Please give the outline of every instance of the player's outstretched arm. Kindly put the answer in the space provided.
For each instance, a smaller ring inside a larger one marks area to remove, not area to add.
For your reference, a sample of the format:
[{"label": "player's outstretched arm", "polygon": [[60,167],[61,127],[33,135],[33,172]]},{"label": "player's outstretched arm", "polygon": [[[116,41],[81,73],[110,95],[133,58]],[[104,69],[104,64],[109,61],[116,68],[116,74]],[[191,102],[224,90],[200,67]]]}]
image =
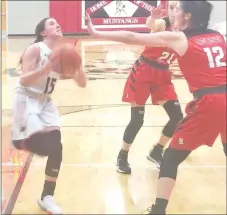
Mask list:
[{"label": "player's outstretched arm", "polygon": [[89,33],[94,37],[100,39],[113,41],[120,42],[133,45],[137,45],[155,47],[168,47],[172,49],[178,53],[179,55],[183,55],[186,52],[187,48],[187,39],[185,35],[181,32],[169,32],[165,31],[165,32],[150,33],[144,34],[146,33],[137,33],[126,31],[97,31],[94,27],[88,14],[87,14],[85,18]]}]

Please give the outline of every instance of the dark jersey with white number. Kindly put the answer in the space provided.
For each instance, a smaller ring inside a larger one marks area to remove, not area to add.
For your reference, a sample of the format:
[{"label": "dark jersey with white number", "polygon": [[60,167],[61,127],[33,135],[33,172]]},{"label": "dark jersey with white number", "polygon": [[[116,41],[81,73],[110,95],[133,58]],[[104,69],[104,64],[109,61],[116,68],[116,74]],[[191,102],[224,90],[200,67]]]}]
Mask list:
[{"label": "dark jersey with white number", "polygon": [[188,30],[184,31],[184,32],[188,39],[188,49],[185,55],[178,59],[179,66],[184,76],[188,83],[190,91],[193,92],[197,90],[202,88],[206,88],[218,86],[226,84],[226,43],[223,36],[218,32],[208,29],[196,29],[192,30]]}]

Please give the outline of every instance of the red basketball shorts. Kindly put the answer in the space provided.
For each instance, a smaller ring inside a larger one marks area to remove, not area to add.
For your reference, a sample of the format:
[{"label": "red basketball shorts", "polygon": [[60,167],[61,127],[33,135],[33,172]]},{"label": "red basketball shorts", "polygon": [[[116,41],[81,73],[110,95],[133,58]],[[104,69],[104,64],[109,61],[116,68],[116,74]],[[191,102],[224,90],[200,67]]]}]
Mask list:
[{"label": "red basketball shorts", "polygon": [[206,145],[212,147],[215,141],[219,134],[221,135],[222,142],[226,144],[226,94],[225,93],[221,94],[212,94],[203,96],[201,99],[192,101],[186,107],[186,117],[182,120],[177,129],[174,135],[170,144],[170,148],[182,150],[193,150],[197,148],[202,145]]},{"label": "red basketball shorts", "polygon": [[155,68],[141,61],[138,65],[134,65],[129,75],[125,85],[123,94],[122,101],[130,103],[134,102],[138,105],[145,105],[146,101],[151,94],[152,102],[153,104],[157,105],[159,101],[163,101],[176,100],[178,99],[175,91],[174,86],[171,81],[171,73],[168,71],[163,71]]}]

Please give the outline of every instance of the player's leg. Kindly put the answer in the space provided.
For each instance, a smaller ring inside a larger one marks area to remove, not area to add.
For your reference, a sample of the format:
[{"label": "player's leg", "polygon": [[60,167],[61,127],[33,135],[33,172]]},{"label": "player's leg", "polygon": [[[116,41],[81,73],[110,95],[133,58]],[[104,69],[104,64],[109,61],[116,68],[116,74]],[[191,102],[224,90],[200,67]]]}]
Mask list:
[{"label": "player's leg", "polygon": [[123,95],[123,101],[131,104],[131,116],[130,121],[126,128],[124,132],[122,146],[117,158],[117,167],[118,167],[117,171],[121,173],[130,174],[131,172],[131,168],[128,162],[128,153],[131,146],[136,136],[143,125],[144,119],[145,108],[144,106],[148,97],[149,97],[150,93],[149,87],[148,85],[137,80],[136,81],[136,76],[134,71],[132,71],[128,78],[127,82],[126,83]]},{"label": "player's leg", "polygon": [[183,162],[188,156],[191,152],[200,146],[206,144],[204,145],[212,146],[218,135],[220,131],[219,125],[219,119],[216,118],[215,113],[216,111],[211,99],[205,99],[204,100],[190,103],[186,109],[187,116],[180,122],[179,126],[175,132],[169,147],[165,151],[161,165],[160,170],[155,204],[152,205],[151,209],[150,214],[164,214],[173,189],[175,184],[179,164]]},{"label": "player's leg", "polygon": [[158,187],[155,202],[149,210],[150,214],[165,214],[166,209],[168,204],[168,201],[170,197],[176,181],[178,169],[178,166],[190,155],[191,151],[189,150],[185,150],[175,149],[170,147],[165,150],[161,164],[160,169],[159,177],[157,187]]},{"label": "player's leg", "polygon": [[58,177],[62,160],[62,153],[61,134],[59,130],[55,130],[43,133],[38,133],[34,134],[25,141],[13,141],[14,146],[19,150],[25,150],[38,155],[42,156],[46,156],[48,157],[45,170],[45,175],[46,175],[42,193],[41,192],[41,197],[38,201],[39,206],[43,209],[49,212],[54,214],[58,213],[62,213],[61,209],[55,202],[53,197],[56,186],[56,182]]},{"label": "player's leg", "polygon": [[[58,118],[59,118],[54,108],[47,103],[44,105],[43,101],[36,100],[25,96],[18,95],[15,99],[15,104],[13,108],[13,116],[12,137],[13,143],[15,147],[19,150],[26,150],[33,153],[43,156],[48,156],[45,173],[46,177],[43,189],[41,196],[40,205],[42,204],[42,208],[46,210],[51,213],[60,213],[62,212],[59,206],[55,202],[53,198],[54,190],[55,192],[56,182],[60,169],[62,158],[62,153],[61,134],[59,130]],[[45,109],[51,109],[51,115],[46,117],[48,119],[52,121],[52,126],[45,132],[43,132],[46,124],[42,119],[46,112],[49,113]],[[43,109],[43,112],[39,111]]]},{"label": "player's leg", "polygon": [[171,139],[176,128],[179,122],[183,119],[183,115],[180,104],[177,97],[173,84],[170,81],[169,83],[163,86],[158,87],[155,92],[152,93],[152,100],[153,104],[158,104],[162,106],[166,112],[169,118],[169,120],[164,127],[161,134],[158,142],[150,152],[147,158],[151,161],[157,164],[158,168],[160,165],[162,158],[163,150],[166,145],[170,139]]},{"label": "player's leg", "polygon": [[[56,183],[60,170],[62,159],[62,154],[63,148],[62,150],[61,135],[60,129],[59,114],[57,108],[53,103],[49,98],[44,104],[44,106],[40,116],[45,126],[45,130],[49,130],[45,135],[43,143],[43,150],[48,151],[48,157],[46,165],[45,174],[45,179],[43,189],[40,200],[37,201],[40,207],[47,211],[52,212],[54,211],[60,213],[61,211],[60,207],[56,204],[53,197],[56,185]],[[49,143],[49,147],[45,146]]]},{"label": "player's leg", "polygon": [[130,174],[131,172],[131,168],[128,162],[128,154],[131,146],[139,131],[143,125],[144,119],[145,107],[143,106],[136,106],[138,105],[132,103],[131,106],[131,117],[130,121],[125,130],[123,136],[123,140],[121,149],[119,152],[117,159],[117,167],[118,167],[117,171],[121,173]]}]

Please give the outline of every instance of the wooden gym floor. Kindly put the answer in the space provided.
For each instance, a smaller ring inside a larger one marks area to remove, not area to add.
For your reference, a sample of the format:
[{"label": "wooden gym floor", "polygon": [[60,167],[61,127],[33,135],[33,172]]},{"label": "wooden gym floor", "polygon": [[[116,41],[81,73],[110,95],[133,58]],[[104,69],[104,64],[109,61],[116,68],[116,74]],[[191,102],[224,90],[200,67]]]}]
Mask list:
[{"label": "wooden gym floor", "polygon": [[[154,165],[146,160],[146,154],[157,141],[164,124],[168,120],[161,106],[151,106],[149,100],[146,109],[144,126],[139,133],[132,147],[129,158],[132,168],[132,175],[122,175],[116,172],[115,161],[121,145],[123,132],[130,118],[130,106],[121,102],[122,93],[125,81],[131,66],[141,52],[141,47],[127,45],[103,41],[92,41],[88,39],[80,39],[76,47],[83,59],[84,68],[89,78],[87,88],[83,89],[78,88],[71,80],[60,80],[53,95],[53,99],[59,108],[61,116],[63,142],[64,148],[63,161],[55,195],[56,200],[62,207],[66,214],[143,214],[155,199],[158,171]],[[2,122],[3,158],[3,205],[6,213],[12,211],[13,214],[43,214],[36,204],[36,200],[40,196],[43,185],[46,159],[11,150],[9,144],[9,133],[11,108],[12,90],[18,77],[15,68],[20,54],[27,45],[33,40],[25,37],[20,39],[9,39],[7,43],[7,64],[8,74],[2,76],[2,106],[3,118]],[[179,170],[179,176],[168,209],[168,213],[186,214],[226,214],[226,162],[219,137],[213,148],[201,147],[190,156],[181,166]],[[191,97],[184,79],[179,78],[179,72],[176,65],[172,65],[174,74],[173,80],[183,109]]]}]

